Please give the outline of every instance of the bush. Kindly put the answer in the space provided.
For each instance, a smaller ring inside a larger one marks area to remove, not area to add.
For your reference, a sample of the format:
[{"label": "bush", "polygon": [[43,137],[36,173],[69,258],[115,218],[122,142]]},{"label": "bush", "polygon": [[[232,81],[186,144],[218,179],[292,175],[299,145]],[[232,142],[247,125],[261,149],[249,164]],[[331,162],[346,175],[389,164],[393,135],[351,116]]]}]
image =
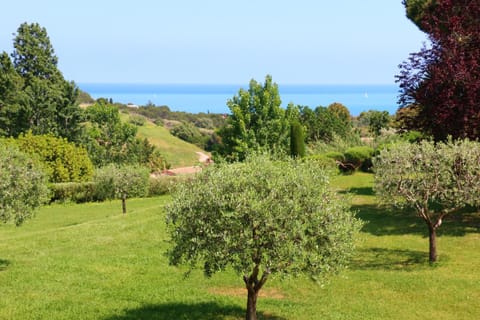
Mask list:
[{"label": "bush", "polygon": [[69,142],[64,138],[58,138],[51,135],[34,135],[30,132],[21,135],[15,140],[8,142],[18,146],[20,150],[29,154],[38,156],[49,178],[50,182],[76,182],[89,181],[93,175],[93,165],[85,148],[75,146],[75,144]]},{"label": "bush", "polygon": [[331,151],[324,154],[325,157],[328,158],[338,161],[342,162],[345,161],[345,157],[343,153],[335,151]]},{"label": "bush", "polygon": [[131,115],[130,116],[129,123],[134,125],[137,126],[144,126],[146,122],[146,120],[144,116],[138,115],[133,114]]},{"label": "bush", "polygon": [[344,152],[345,160],[341,166],[341,170],[345,172],[352,172],[358,169],[366,172],[371,170],[372,164],[372,158],[374,154],[374,149],[370,147],[366,146],[357,146],[359,147],[354,147],[347,150]]},{"label": "bush", "polygon": [[96,193],[96,186],[94,182],[72,182],[68,183],[56,183],[50,185],[50,189],[52,193],[51,202],[70,202],[81,203],[94,201],[99,199],[95,199]]},{"label": "bush", "polygon": [[152,177],[149,180],[149,187],[148,196],[150,197],[168,194],[174,189],[177,184],[184,182],[187,178],[184,176],[168,176],[164,176]]},{"label": "bush", "polygon": [[312,155],[304,158],[305,161],[310,161],[315,163],[318,167],[327,171],[338,173],[338,166],[335,159],[328,157],[324,154],[320,155]]}]

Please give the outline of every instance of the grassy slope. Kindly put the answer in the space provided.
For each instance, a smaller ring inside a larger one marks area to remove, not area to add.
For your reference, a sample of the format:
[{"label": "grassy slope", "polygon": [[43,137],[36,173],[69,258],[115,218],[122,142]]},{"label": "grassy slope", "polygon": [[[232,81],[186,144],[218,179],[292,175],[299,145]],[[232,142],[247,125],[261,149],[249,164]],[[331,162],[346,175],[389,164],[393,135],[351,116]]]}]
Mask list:
[{"label": "grassy slope", "polygon": [[[194,145],[186,142],[170,134],[169,130],[163,127],[155,125],[153,122],[147,121],[144,126],[138,127],[138,136],[141,138],[146,138],[154,145],[158,147],[161,152],[172,166],[174,168],[197,165],[198,163],[198,156],[196,152],[206,152]],[[128,115],[122,113],[121,117],[123,121],[128,121]]]},{"label": "grassy slope", "polygon": [[[122,217],[120,201],[98,204],[70,205],[55,205],[43,208],[37,217],[18,228],[8,225],[0,225],[0,319],[102,319],[115,320],[138,319],[243,319],[245,299],[241,278],[228,271],[206,280],[200,271],[193,272],[188,279],[183,279],[183,271],[169,266],[164,254],[167,247],[163,206],[170,201],[168,197],[147,199],[132,199],[127,202],[129,213]],[[441,230],[439,241],[440,264],[431,268],[427,262],[427,243],[424,227],[417,219],[377,208],[371,189],[371,175],[358,174],[337,179],[334,183],[342,189],[349,189],[355,194],[353,203],[361,218],[369,221],[363,228],[357,255],[350,269],[333,278],[321,288],[307,279],[270,279],[265,286],[266,297],[259,298],[258,307],[263,319],[476,319],[480,313],[480,274],[478,270],[480,259],[479,217],[470,217],[469,228],[454,221],[446,221]]]}]

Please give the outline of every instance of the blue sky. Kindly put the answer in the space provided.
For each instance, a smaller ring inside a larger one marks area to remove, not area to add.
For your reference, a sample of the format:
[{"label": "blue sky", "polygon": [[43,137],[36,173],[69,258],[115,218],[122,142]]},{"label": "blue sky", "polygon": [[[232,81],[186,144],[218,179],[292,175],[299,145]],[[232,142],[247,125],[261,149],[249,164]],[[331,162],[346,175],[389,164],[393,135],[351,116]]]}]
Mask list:
[{"label": "blue sky", "polygon": [[282,84],[393,84],[398,64],[407,58],[410,52],[418,51],[426,37],[406,18],[401,0],[337,0],[333,1],[311,0],[247,0],[239,1],[217,0],[156,0],[117,1],[103,0],[62,1],[46,0],[24,0],[3,2],[0,17],[0,50],[11,53],[13,34],[22,22],[37,22],[46,28],[59,60],[59,68],[67,79],[82,83],[170,83],[231,84],[246,83],[252,78],[262,81],[266,74],[271,74],[275,82]]}]

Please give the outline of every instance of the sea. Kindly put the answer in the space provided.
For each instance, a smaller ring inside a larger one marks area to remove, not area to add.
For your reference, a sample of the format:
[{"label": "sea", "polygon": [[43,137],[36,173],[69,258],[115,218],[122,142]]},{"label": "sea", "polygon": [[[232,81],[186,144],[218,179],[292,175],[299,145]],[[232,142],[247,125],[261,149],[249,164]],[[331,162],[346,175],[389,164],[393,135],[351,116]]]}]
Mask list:
[{"label": "sea", "polygon": [[[167,106],[173,111],[182,111],[192,113],[214,113],[227,114],[231,112],[227,106],[227,101],[237,94],[240,88],[248,89],[248,85],[240,85],[224,84],[220,85],[204,84],[131,84],[79,83],[79,87],[96,99],[101,98],[111,99],[116,102],[141,106],[152,104],[159,106]],[[308,85],[278,85],[283,108],[290,103],[303,106],[308,106],[313,109],[319,106],[327,106],[335,102],[341,103],[347,107],[353,116],[358,116],[361,112],[370,110],[387,111],[391,114],[395,113],[399,106],[397,102],[400,89],[395,85]]]}]

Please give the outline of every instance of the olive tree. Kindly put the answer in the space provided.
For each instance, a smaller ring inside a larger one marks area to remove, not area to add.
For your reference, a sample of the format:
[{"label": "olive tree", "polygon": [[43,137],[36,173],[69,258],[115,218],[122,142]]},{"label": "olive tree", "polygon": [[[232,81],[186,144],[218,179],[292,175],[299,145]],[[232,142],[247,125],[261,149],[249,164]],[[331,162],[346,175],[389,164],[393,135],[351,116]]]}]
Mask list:
[{"label": "olive tree", "polygon": [[205,274],[209,276],[230,266],[242,276],[248,293],[246,319],[256,319],[256,305],[258,294],[271,274],[296,274],[305,273],[318,278],[337,271],[346,265],[354,247],[354,236],[361,225],[349,208],[348,202],[329,188],[329,175],[312,162],[290,160],[274,161],[265,156],[253,156],[246,159],[243,163],[217,164],[208,168],[193,178],[178,186],[173,194],[173,201],[167,208],[167,222],[173,246],[168,252],[170,263],[174,265],[187,264],[192,268],[202,261]]},{"label": "olive tree", "polygon": [[110,199],[122,199],[122,213],[127,214],[126,202],[127,198],[136,197],[142,197],[148,195],[149,177],[149,170],[144,167],[132,165],[110,165],[97,170],[95,178],[97,193],[97,197],[99,200]]},{"label": "olive tree", "polygon": [[21,152],[13,146],[8,146],[0,142],[0,221],[6,223],[12,220],[17,226],[23,223],[26,219],[31,217],[37,208],[48,201],[48,196],[47,177],[43,172],[39,163],[26,154]]},{"label": "olive tree", "polygon": [[384,204],[411,209],[426,223],[429,233],[429,259],[431,263],[437,261],[436,232],[447,215],[455,213],[462,209],[467,205],[478,205],[480,201],[480,144],[466,140],[454,142],[450,141],[435,144],[430,141],[423,141],[417,144],[401,143],[392,146],[384,150],[374,159],[375,185],[376,193]]}]

